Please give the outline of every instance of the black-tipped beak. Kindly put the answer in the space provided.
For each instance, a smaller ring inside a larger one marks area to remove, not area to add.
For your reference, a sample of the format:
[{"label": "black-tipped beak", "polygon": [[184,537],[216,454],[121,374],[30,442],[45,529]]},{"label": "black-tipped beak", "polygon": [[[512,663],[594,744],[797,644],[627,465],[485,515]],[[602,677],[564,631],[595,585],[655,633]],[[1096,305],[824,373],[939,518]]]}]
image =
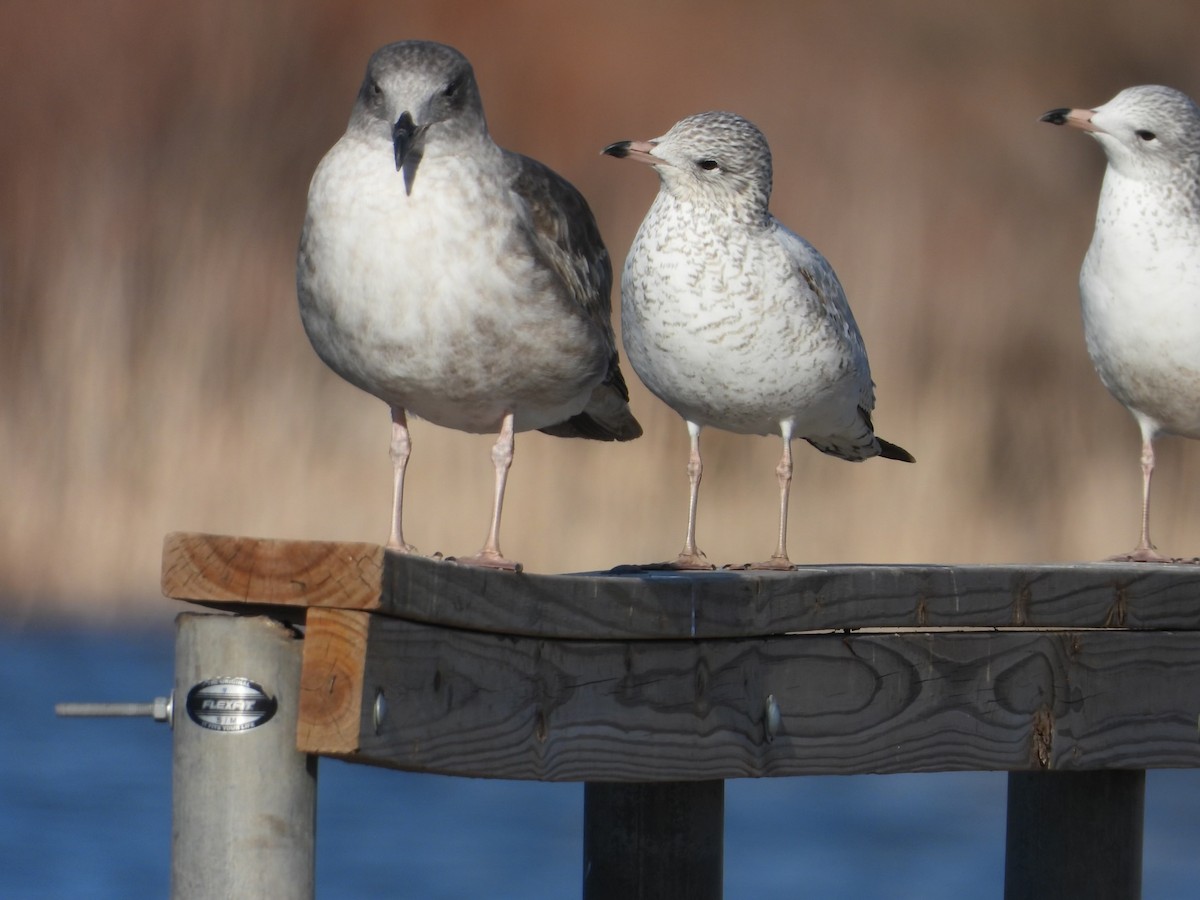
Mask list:
[{"label": "black-tipped beak", "polygon": [[419,132],[410,112],[404,111],[392,127],[392,137],[396,170],[400,172]]},{"label": "black-tipped beak", "polygon": [[620,159],[628,158],[651,165],[657,165],[665,161],[650,152],[658,145],[655,141],[620,141],[608,145],[601,151],[603,155],[607,155]]},{"label": "black-tipped beak", "polygon": [[1067,122],[1067,117],[1071,110],[1070,108],[1058,108],[1047,112],[1040,117],[1039,121],[1055,125],[1065,125]]},{"label": "black-tipped beak", "polygon": [[1040,117],[1039,121],[1059,126],[1067,126],[1076,128],[1080,130],[1092,132],[1100,130],[1092,122],[1093,110],[1087,109],[1057,108],[1047,112]]}]

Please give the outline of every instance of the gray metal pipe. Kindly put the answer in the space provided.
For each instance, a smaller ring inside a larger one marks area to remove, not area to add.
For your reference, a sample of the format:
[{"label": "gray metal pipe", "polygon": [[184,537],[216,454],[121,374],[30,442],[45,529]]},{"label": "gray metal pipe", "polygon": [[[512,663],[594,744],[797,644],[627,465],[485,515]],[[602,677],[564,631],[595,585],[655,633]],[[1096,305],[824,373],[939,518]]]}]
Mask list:
[{"label": "gray metal pipe", "polygon": [[171,897],[175,900],[229,900],[233,898],[313,898],[317,759],[296,751],[296,740],[302,641],[291,628],[268,618],[185,613],[177,617],[173,728],[173,815]]}]

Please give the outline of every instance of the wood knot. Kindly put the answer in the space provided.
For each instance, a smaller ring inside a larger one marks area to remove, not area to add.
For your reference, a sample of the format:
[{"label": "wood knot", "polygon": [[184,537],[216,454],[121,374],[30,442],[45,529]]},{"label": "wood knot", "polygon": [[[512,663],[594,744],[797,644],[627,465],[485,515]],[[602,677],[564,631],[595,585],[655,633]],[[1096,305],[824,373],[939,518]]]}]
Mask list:
[{"label": "wood knot", "polygon": [[1022,581],[1014,597],[1012,621],[1012,626],[1026,626],[1029,622],[1029,610],[1032,599],[1032,592],[1027,583]]},{"label": "wood knot", "polygon": [[1104,623],[1104,627],[1125,627],[1128,609],[1128,598],[1125,584],[1118,584],[1115,588],[1115,594],[1113,603],[1107,613]]},{"label": "wood knot", "polygon": [[1050,769],[1054,726],[1054,716],[1052,710],[1047,706],[1043,706],[1035,711],[1033,718],[1033,727],[1031,736],[1030,757],[1030,762],[1033,767],[1044,770]]}]

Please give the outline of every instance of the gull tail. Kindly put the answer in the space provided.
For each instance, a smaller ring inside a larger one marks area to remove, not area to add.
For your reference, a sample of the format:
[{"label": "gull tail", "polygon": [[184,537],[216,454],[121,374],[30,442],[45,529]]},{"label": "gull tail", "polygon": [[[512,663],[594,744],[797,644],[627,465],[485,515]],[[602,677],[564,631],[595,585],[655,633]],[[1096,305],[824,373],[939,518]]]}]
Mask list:
[{"label": "gull tail", "polygon": [[874,432],[870,411],[860,405],[858,410],[860,431],[853,437],[833,436],[816,439],[809,437],[804,438],[811,444],[824,453],[852,462],[858,462],[878,456],[884,458],[911,463],[915,463],[915,458],[904,448],[878,437]]},{"label": "gull tail", "polygon": [[599,385],[593,392],[587,406],[583,411],[563,422],[539,429],[544,433],[559,437],[574,437],[605,441],[629,441],[641,436],[643,430],[626,403],[609,385]]},{"label": "gull tail", "polygon": [[640,437],[643,431],[628,405],[628,390],[622,375],[614,362],[609,372],[608,379],[594,388],[584,410],[563,422],[540,429],[544,433],[560,437],[574,437],[605,441],[628,441]]},{"label": "gull tail", "polygon": [[880,446],[880,456],[887,459],[891,459],[909,463],[915,463],[915,458],[905,449],[897,445],[877,437],[878,442]]}]

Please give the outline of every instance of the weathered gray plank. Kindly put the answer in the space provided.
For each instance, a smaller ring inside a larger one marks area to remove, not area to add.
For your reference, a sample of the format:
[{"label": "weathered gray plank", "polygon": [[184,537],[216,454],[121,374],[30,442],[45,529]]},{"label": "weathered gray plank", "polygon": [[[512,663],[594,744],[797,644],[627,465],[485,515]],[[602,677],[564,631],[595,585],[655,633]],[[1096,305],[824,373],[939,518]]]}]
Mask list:
[{"label": "weathered gray plank", "polygon": [[1096,563],[1046,566],[839,565],[806,567],[790,573],[733,572],[685,573],[627,569],[580,575],[512,574],[385,552],[375,545],[274,540],[181,533],[169,535],[164,545],[163,590],[167,596],[227,609],[258,605],[369,609],[391,616],[477,630],[550,638],[663,639],[747,637],[802,631],[885,627],[991,627],[1200,629],[1200,566]]},{"label": "weathered gray plank", "polygon": [[[448,774],[526,779],[611,781],[704,780],[734,777],[962,770],[1084,769],[1200,766],[1200,633],[1106,631],[1063,633],[1007,632],[784,636],[766,639],[638,642],[550,641],[454,631],[362,613],[345,613],[366,618],[366,653],[358,741],[301,750],[350,756],[359,761]],[[370,715],[377,692],[384,693],[388,713],[378,732]],[[778,727],[772,730],[768,709],[772,699],[778,708]]]},{"label": "weathered gray plank", "polygon": [[619,570],[585,575],[517,575],[436,564],[388,553],[384,561],[381,612],[396,617],[501,633],[574,638],[725,638],[819,630],[883,627],[1024,627],[1069,628],[1110,627],[1200,629],[1200,566],[1141,566],[1098,563],[1061,566],[813,566],[786,573],[727,571],[705,573]]}]

